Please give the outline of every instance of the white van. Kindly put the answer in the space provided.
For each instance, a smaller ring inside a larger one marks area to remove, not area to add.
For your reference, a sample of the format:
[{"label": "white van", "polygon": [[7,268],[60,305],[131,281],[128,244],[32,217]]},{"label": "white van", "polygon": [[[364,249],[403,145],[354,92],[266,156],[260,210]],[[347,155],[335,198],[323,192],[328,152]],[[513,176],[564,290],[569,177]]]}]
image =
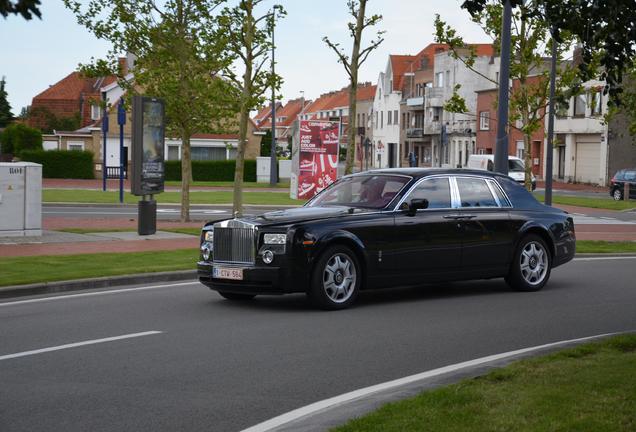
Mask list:
[{"label": "white van", "polygon": [[[468,163],[465,168],[494,171],[494,155],[488,154],[478,155],[480,154],[469,155]],[[525,173],[524,162],[519,158],[512,156],[508,156],[508,162],[509,176],[522,185],[524,185],[525,179]],[[532,190],[536,190],[536,179],[534,175],[532,175]]]}]

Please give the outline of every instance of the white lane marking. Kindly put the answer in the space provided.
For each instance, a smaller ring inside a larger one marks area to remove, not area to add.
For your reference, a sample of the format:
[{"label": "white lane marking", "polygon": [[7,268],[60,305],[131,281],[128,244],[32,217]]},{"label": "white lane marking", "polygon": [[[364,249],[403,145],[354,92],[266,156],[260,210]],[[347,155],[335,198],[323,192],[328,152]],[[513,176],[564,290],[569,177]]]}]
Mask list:
[{"label": "white lane marking", "polygon": [[609,260],[623,260],[636,259],[636,256],[614,256],[612,257],[590,257],[574,258],[573,261],[590,261]]},{"label": "white lane marking", "polygon": [[55,351],[73,348],[83,346],[109,342],[126,339],[148,336],[163,333],[160,331],[146,331],[148,332],[143,332],[123,335],[99,339],[90,340],[56,346],[22,352],[0,356],[0,361],[22,357],[40,354]]},{"label": "white lane marking", "polygon": [[561,345],[580,342],[620,334],[617,332],[561,341],[507,352],[484,357],[435,369],[425,372],[367,387],[317,402],[286,413],[256,425],[243,430],[242,432],[266,432],[291,422],[326,409],[334,407],[371,394],[376,393],[448,373],[527,353]]},{"label": "white lane marking", "polygon": [[171,284],[147,286],[141,287],[110,290],[86,293],[63,295],[47,297],[41,298],[0,303],[0,307],[32,303],[51,301],[63,300],[71,298],[85,297],[94,296],[125,293],[129,292],[149,290],[165,288],[179,286],[200,284],[197,282],[184,282],[182,283],[175,283]]}]

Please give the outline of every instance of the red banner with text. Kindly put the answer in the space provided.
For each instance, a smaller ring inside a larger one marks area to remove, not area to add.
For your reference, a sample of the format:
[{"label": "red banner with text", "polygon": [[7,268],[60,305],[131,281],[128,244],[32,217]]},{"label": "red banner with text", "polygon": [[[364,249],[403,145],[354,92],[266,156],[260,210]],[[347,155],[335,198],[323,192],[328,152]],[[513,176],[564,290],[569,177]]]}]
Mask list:
[{"label": "red banner with text", "polygon": [[339,122],[302,120],[300,124],[300,145],[298,183],[298,199],[308,199],[320,192],[336,180],[339,154]]}]

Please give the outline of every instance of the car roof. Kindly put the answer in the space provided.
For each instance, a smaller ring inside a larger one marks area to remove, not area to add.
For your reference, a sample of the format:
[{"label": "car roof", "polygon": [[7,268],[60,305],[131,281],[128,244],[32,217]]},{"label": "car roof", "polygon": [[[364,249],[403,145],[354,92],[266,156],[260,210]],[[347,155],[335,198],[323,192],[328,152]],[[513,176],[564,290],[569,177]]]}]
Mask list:
[{"label": "car roof", "polygon": [[503,174],[483,170],[460,168],[385,168],[381,169],[375,169],[354,174],[352,176],[374,174],[397,175],[406,175],[416,178],[420,178],[428,176],[445,174],[452,175],[475,175],[485,177],[503,176]]}]

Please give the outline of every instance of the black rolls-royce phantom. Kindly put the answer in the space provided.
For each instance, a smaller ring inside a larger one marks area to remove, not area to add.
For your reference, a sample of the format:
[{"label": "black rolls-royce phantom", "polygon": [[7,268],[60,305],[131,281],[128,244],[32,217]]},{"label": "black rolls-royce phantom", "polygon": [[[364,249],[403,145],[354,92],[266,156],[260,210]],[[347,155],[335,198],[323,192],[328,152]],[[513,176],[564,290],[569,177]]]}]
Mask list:
[{"label": "black rolls-royce phantom", "polygon": [[245,300],[261,294],[278,294],[305,292],[317,306],[327,309],[340,309],[352,305],[361,289],[420,285],[433,282],[504,277],[512,288],[522,291],[537,291],[547,283],[552,269],[571,260],[575,252],[575,235],[573,219],[561,210],[543,205],[511,178],[494,173],[461,169],[404,169],[375,170],[343,177],[299,208],[270,212],[260,216],[226,220],[207,224],[202,231],[198,274],[201,282],[228,299]]}]

